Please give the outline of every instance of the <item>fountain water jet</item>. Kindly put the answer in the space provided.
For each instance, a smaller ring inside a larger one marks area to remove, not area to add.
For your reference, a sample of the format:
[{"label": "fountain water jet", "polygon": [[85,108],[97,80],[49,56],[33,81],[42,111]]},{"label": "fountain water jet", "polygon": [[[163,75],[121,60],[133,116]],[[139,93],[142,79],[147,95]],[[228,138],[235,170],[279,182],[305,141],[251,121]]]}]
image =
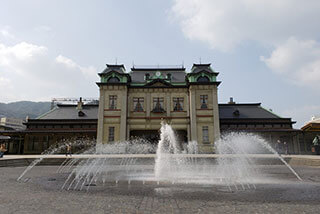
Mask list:
[{"label": "fountain water jet", "polygon": [[[254,183],[260,178],[262,173],[257,168],[256,159],[259,159],[259,153],[264,152],[273,154],[272,158],[281,160],[296,177],[298,180],[302,180],[298,174],[293,169],[262,137],[248,133],[230,133],[224,136],[215,143],[216,161],[212,161],[212,158],[205,159],[198,152],[198,146],[196,142],[189,142],[185,149],[188,151],[181,151],[173,130],[171,126],[167,124],[162,124],[160,139],[158,146],[154,170],[156,178],[160,180],[178,181],[182,181],[194,183],[207,183],[209,179],[214,183],[219,182],[229,187],[233,186],[237,189],[256,188]],[[262,151],[264,149],[267,151]]]},{"label": "fountain water jet", "polygon": [[60,154],[61,152],[66,150],[66,146],[68,145],[80,147],[78,146],[91,147],[96,144],[90,139],[83,138],[82,140],[71,140],[63,140],[60,142],[49,147],[48,149],[41,153],[41,157],[32,161],[30,165],[25,169],[17,179],[17,181],[20,181],[26,173],[32,169],[35,166],[40,163],[50,155],[55,154]]},{"label": "fountain water jet", "polygon": [[[83,189],[85,186],[87,190],[98,183],[104,184],[109,181],[118,183],[118,181],[125,181],[132,184],[133,181],[138,180],[145,184],[146,181],[153,181],[160,185],[160,181],[165,183],[176,184],[206,184],[223,185],[227,187],[230,191],[235,190],[256,188],[256,183],[263,175],[259,170],[255,161],[261,157],[256,152],[261,152],[261,148],[272,154],[272,158],[277,158],[283,162],[300,181],[301,179],[299,176],[285,160],[264,140],[260,137],[252,134],[240,133],[231,133],[222,137],[215,145],[216,154],[199,154],[197,142],[189,142],[188,144],[182,145],[178,142],[174,131],[170,125],[162,123],[161,128],[160,140],[156,149],[154,145],[142,139],[136,139],[132,141],[118,142],[111,144],[99,144],[95,147],[91,148],[84,152],[77,158],[75,157],[62,163],[57,172],[64,172],[72,170],[62,186],[62,189]],[[41,161],[45,156],[30,165],[21,175],[18,179],[19,180],[35,165]],[[58,152],[64,148],[64,144],[48,153]],[[156,151],[156,155],[150,154]]]},{"label": "fountain water jet", "polygon": [[[255,165],[254,157],[257,153],[262,152],[266,153],[267,152],[272,154],[274,158],[281,160],[295,176],[298,180],[302,180],[301,178],[285,160],[268,144],[264,139],[259,136],[248,133],[230,133],[224,136],[215,144],[216,150],[219,155],[218,160],[218,173],[220,173],[223,178],[228,178],[232,180],[236,179],[238,181],[246,183],[244,184],[249,184],[251,180],[257,178],[261,173],[256,169]],[[262,151],[262,149],[266,149],[266,151]]]}]

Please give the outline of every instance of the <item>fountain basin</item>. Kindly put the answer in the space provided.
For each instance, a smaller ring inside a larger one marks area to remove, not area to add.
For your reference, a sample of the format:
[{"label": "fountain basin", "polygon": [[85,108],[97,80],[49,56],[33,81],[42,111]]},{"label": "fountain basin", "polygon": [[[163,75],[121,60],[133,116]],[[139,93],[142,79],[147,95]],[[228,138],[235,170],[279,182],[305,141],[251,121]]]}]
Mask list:
[{"label": "fountain basin", "polygon": [[[23,166],[27,166],[35,160],[42,158],[44,159],[37,165],[61,165],[65,160],[70,159],[82,159],[82,160],[94,158],[103,158],[118,159],[120,160],[124,158],[136,158],[137,160],[136,164],[153,164],[157,154],[93,154],[91,155],[87,154],[84,155],[72,155],[71,157],[67,157],[63,155],[8,155],[4,158],[0,160],[0,167],[7,167],[9,166],[14,167]],[[220,155],[218,154],[171,154],[171,156],[176,157],[194,158],[198,161],[204,161],[210,163],[216,164],[217,158],[220,157],[228,157],[232,158],[241,157],[241,155],[229,154]],[[306,156],[297,155],[293,156],[289,155],[285,155],[281,156],[290,164],[295,165],[303,165],[320,166],[320,159],[316,159],[312,157]],[[275,155],[269,154],[249,154],[256,164],[261,165],[284,165]]]}]

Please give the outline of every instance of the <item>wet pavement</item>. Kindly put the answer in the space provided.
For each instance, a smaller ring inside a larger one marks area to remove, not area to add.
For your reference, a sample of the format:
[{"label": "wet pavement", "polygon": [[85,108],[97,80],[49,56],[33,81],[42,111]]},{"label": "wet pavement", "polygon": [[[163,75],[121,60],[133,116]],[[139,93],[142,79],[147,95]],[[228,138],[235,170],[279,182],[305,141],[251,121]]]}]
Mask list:
[{"label": "wet pavement", "polygon": [[15,181],[26,167],[0,167],[0,213],[116,213],[318,213],[320,208],[320,168],[300,166],[294,168],[304,181],[298,181],[294,175],[284,166],[277,166],[260,166],[262,172],[266,175],[259,181],[254,182],[256,187],[231,189],[224,185],[212,184],[201,184],[158,182],[131,181],[130,185],[126,180],[116,182],[111,180],[104,183],[96,183],[90,186],[84,186],[83,190],[60,190],[68,174],[64,173],[57,173],[58,166],[36,166],[24,176],[21,181]]}]

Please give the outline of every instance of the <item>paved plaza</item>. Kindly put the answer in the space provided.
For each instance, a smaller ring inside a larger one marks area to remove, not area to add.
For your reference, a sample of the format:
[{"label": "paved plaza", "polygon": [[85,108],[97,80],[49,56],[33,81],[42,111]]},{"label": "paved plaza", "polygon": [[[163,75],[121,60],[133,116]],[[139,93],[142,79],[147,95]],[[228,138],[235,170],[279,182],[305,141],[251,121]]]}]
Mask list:
[{"label": "paved plaza", "polygon": [[113,182],[108,182],[103,186],[99,184],[90,187],[88,191],[84,190],[61,190],[62,185],[68,175],[56,173],[58,166],[36,166],[24,176],[18,183],[17,178],[24,171],[25,167],[0,167],[0,214],[13,213],[318,213],[320,208],[320,168],[298,166],[294,168],[301,176],[304,181],[298,181],[286,167],[277,165],[265,167],[270,177],[267,182],[257,183],[256,188],[229,191],[225,186],[188,184],[149,183],[133,182],[129,184],[124,181],[117,184]]}]

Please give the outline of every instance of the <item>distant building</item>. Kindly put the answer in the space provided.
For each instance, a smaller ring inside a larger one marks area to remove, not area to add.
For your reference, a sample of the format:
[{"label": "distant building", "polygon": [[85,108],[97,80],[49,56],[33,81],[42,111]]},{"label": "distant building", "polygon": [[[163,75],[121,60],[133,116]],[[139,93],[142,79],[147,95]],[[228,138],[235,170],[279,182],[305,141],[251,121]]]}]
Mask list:
[{"label": "distant building", "polygon": [[3,117],[1,118],[0,119],[0,130],[22,130],[26,128],[27,127],[23,124],[24,122],[24,120],[16,118],[13,118]]},{"label": "distant building", "polygon": [[77,105],[72,105],[58,104],[55,108],[35,119],[29,119],[26,123],[27,128],[24,133],[24,153],[29,154],[40,153],[56,143],[64,140],[73,139],[89,138],[95,141],[97,132],[97,122],[98,104],[88,104],[84,105],[80,97],[80,99]]},{"label": "distant building", "polygon": [[27,127],[23,124],[24,120],[16,118],[13,118],[3,117],[1,118],[0,119],[0,143],[5,143],[7,151],[7,153],[12,153],[14,154],[19,153],[23,153],[23,148],[21,148],[22,143],[23,144],[24,139],[24,134],[22,134],[23,130]]},{"label": "distant building", "polygon": [[282,147],[284,142],[288,143],[288,152],[293,154],[308,153],[306,146],[303,141],[300,141],[301,131],[300,129],[294,129],[292,125],[296,123],[290,119],[292,118],[283,118],[277,115],[270,110],[263,108],[260,103],[235,103],[231,97],[229,104],[219,104],[220,128],[222,135],[231,132],[242,132],[253,133],[258,135],[262,137],[268,142],[275,148],[276,141],[280,140]]},{"label": "distant building", "polygon": [[320,132],[320,116],[319,118],[315,117],[312,117],[311,120],[306,123],[301,129],[304,131],[309,131]]},{"label": "distant building", "polygon": [[[311,144],[316,135],[319,135],[320,137],[320,117],[312,117],[310,121],[309,121],[301,128],[303,135],[301,138],[301,140],[304,144],[308,145],[312,145]],[[309,151],[310,150],[312,149],[308,147]]]}]

